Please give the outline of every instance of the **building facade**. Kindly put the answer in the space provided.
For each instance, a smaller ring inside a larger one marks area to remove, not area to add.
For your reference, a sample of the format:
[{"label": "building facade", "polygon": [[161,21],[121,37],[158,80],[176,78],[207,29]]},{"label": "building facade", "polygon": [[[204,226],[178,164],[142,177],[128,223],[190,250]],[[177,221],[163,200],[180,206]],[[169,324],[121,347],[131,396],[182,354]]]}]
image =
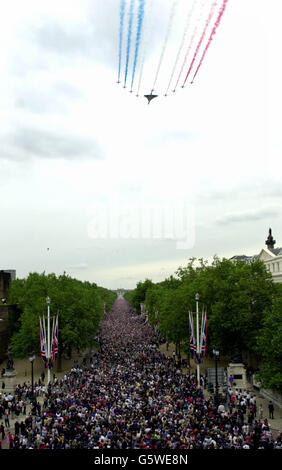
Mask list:
[{"label": "building facade", "polygon": [[259,254],[257,258],[263,261],[266,266],[268,270],[271,274],[273,279],[273,282],[278,283],[282,283],[282,248],[278,248],[275,250],[269,250],[265,248],[263,248]]},{"label": "building facade", "polygon": [[1,270],[0,273],[0,364],[6,358],[7,354],[9,340],[11,336],[10,319],[10,315],[14,310],[14,306],[9,306],[7,302],[8,292],[10,282],[16,278],[16,274],[15,270]]},{"label": "building facade", "polygon": [[272,232],[271,228],[269,228],[269,232],[266,242],[265,240],[266,247],[261,250],[259,254],[251,256],[241,255],[236,255],[229,259],[232,261],[241,260],[247,263],[249,263],[258,259],[262,261],[266,266],[267,270],[272,274],[273,282],[278,283],[282,283],[282,247],[278,248],[275,248],[276,241],[273,239]]}]

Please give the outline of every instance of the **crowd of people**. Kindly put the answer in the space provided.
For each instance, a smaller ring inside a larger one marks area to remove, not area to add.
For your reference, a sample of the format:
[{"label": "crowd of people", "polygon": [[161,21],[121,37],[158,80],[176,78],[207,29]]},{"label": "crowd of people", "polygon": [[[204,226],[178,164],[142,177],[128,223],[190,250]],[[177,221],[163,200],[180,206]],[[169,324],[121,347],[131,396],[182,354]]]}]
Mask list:
[{"label": "crowd of people", "polygon": [[[243,405],[236,403],[239,398],[230,390],[228,404],[216,406],[212,397],[207,397],[202,387],[197,387],[195,376],[182,372],[174,358],[166,355],[160,351],[158,336],[152,327],[131,311],[128,302],[124,299],[118,298],[115,302],[111,310],[106,313],[98,332],[99,350],[79,364],[75,365],[70,372],[60,379],[55,378],[47,387],[42,380],[36,387],[36,395],[42,398],[34,402],[31,412],[26,417],[26,402],[31,399],[30,388],[27,384],[18,385],[13,396],[4,395],[0,406],[1,440],[8,438],[9,448],[30,449],[213,449],[259,449],[282,448],[282,439],[281,434],[274,439],[267,420],[261,420],[253,403],[248,402],[244,411]],[[12,430],[9,421],[10,416],[16,416],[16,421]],[[251,410],[252,420],[247,414],[247,410]]]}]

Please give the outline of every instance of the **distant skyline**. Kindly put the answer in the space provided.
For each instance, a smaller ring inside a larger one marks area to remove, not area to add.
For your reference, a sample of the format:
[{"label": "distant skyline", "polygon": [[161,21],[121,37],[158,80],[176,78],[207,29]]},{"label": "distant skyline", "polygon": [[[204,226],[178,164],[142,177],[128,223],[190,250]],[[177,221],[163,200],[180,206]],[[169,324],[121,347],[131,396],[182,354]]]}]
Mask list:
[{"label": "distant skyline", "polygon": [[[280,59],[282,6],[280,0],[235,0],[229,0],[223,18],[195,82],[165,97],[161,85],[157,91],[158,97],[148,105],[146,99],[117,84],[119,44],[119,0],[51,0],[47,3],[36,0],[12,0],[2,9],[0,35],[2,50],[0,60],[0,113],[2,126],[0,132],[1,269],[15,269],[18,277],[26,277],[29,272],[63,273],[110,288],[134,288],[137,282],[146,278],[158,282],[173,274],[179,266],[185,266],[191,257],[212,259],[214,255],[229,258],[235,255],[255,255],[263,248],[270,226],[277,246],[282,246],[281,132],[280,128],[282,67]],[[152,31],[144,72],[149,77],[147,91],[154,75],[173,0],[154,0],[151,11]],[[187,0],[179,0],[175,22],[184,20],[187,10]],[[160,71],[160,84],[166,83],[170,70],[165,62]],[[170,52],[178,39],[172,35],[167,47]],[[109,230],[109,224],[115,217],[118,222]],[[147,14],[150,3],[145,2]]]}]

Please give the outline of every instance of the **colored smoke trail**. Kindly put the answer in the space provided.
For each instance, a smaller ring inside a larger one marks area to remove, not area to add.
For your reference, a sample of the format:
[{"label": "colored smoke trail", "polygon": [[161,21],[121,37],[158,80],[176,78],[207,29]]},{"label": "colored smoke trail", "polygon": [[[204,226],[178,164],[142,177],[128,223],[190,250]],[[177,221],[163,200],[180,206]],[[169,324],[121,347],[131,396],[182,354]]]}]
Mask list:
[{"label": "colored smoke trail", "polygon": [[178,51],[171,74],[169,82],[167,88],[166,93],[167,93],[170,87],[179,59],[180,55],[184,45],[187,34],[190,24],[191,17],[193,13],[196,4],[196,0],[194,0],[192,5],[190,9],[189,10],[185,25],[185,27],[181,43],[179,47]]},{"label": "colored smoke trail", "polygon": [[139,96],[139,93],[143,76],[143,71],[146,54],[148,45],[149,39],[151,35],[152,21],[152,14],[153,0],[150,1],[149,11],[147,11],[147,13],[149,24],[146,25],[145,28],[148,32],[144,33],[145,38],[145,42],[143,48],[142,59],[140,69],[139,80],[138,85],[137,96]]},{"label": "colored smoke trail", "polygon": [[191,36],[188,48],[186,52],[184,60],[180,71],[175,85],[174,90],[175,91],[177,87],[181,76],[185,65],[189,54],[193,44],[195,36],[197,32],[198,28],[198,24],[201,20],[203,14],[203,10],[205,2],[205,0],[202,0],[201,8],[200,11],[199,16],[197,20],[197,23],[194,29],[192,36]]},{"label": "colored smoke trail", "polygon": [[144,10],[145,0],[139,0],[138,20],[137,30],[136,37],[135,52],[134,59],[132,76],[131,85],[131,90],[132,90],[135,74],[138,56],[140,42],[142,26],[144,17]]},{"label": "colored smoke trail", "polygon": [[170,34],[173,21],[175,13],[176,6],[179,0],[174,0],[171,10],[168,25],[166,35],[164,41],[163,47],[162,49],[156,74],[152,88],[152,92],[154,90],[158,77],[161,66],[166,49],[168,40]]},{"label": "colored smoke trail", "polygon": [[135,0],[131,0],[130,4],[129,15],[128,31],[127,42],[126,64],[125,73],[124,84],[124,88],[126,85],[127,78],[128,72],[128,67],[130,54],[131,40],[132,32],[133,16],[133,12]]},{"label": "colored smoke trail", "polygon": [[124,24],[125,6],[125,0],[121,0],[120,7],[120,23],[119,42],[119,58],[118,77],[118,82],[120,82],[121,68],[121,62],[122,50],[123,34]]},{"label": "colored smoke trail", "polygon": [[222,17],[224,13],[228,0],[223,0],[223,3],[213,28],[211,34],[209,38],[206,46],[204,50],[201,58],[197,68],[194,74],[192,81],[194,80],[202,64],[208,49],[210,45],[220,23]]},{"label": "colored smoke trail", "polygon": [[196,48],[193,58],[186,76],[184,81],[183,86],[184,86],[190,73],[197,56],[202,43],[206,33],[208,27],[212,18],[217,3],[216,1],[212,3],[211,7],[205,26],[200,39]]}]

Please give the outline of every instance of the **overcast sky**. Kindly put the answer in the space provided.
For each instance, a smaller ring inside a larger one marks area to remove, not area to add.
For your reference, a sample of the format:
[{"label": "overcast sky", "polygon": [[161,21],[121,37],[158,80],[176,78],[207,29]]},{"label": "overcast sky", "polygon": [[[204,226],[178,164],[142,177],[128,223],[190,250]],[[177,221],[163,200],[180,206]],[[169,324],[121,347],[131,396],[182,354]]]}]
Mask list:
[{"label": "overcast sky", "polygon": [[149,278],[156,282],[174,273],[179,266],[185,266],[190,257],[230,257],[236,254],[256,254],[263,248],[270,226],[278,246],[282,246],[281,123],[281,0],[229,0],[220,25],[194,83],[163,96],[183,29],[183,19],[192,0],[179,0],[155,91],[159,96],[148,105],[143,95],[149,92],[161,52],[173,0],[154,0],[153,6],[147,5],[144,27],[148,38],[144,66],[144,85],[138,98],[121,84],[117,84],[119,39],[119,0],[9,0],[1,10],[0,109],[1,233],[1,269],[16,269],[19,278],[33,271],[63,273],[110,288],[134,288],[137,281]]}]

